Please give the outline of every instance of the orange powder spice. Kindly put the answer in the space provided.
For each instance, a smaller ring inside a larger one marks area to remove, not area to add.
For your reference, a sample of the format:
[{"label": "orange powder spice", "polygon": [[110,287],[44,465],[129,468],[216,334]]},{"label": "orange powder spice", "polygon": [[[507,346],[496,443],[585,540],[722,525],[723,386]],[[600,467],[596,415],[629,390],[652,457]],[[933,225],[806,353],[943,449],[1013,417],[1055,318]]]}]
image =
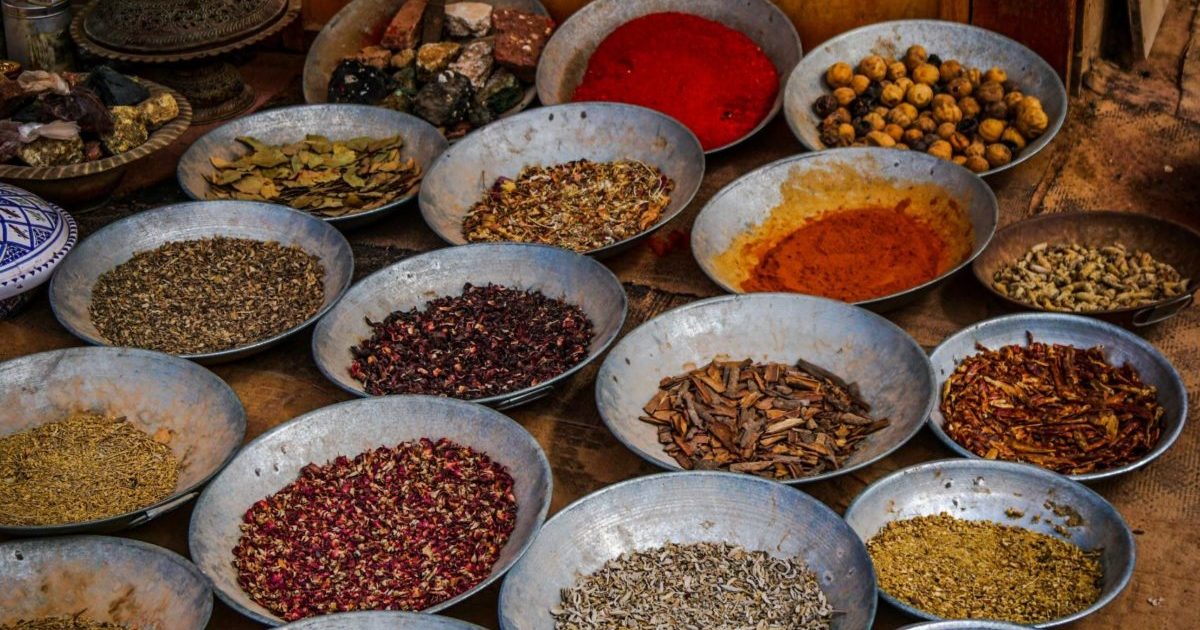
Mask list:
[{"label": "orange powder spice", "polygon": [[914,287],[935,278],[946,270],[946,243],[926,222],[905,212],[909,202],[904,202],[893,208],[871,207],[840,210],[824,214],[806,223],[780,240],[764,253],[742,286],[742,290],[754,292],[779,291],[804,293],[853,302],[884,296]]}]

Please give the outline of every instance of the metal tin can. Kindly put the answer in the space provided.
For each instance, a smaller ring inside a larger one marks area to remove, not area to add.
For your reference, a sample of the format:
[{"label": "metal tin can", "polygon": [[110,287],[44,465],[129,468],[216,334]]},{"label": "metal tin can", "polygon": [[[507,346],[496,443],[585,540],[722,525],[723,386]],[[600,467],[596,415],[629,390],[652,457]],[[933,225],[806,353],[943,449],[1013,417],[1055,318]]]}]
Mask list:
[{"label": "metal tin can", "polygon": [[70,0],[0,0],[3,13],[4,28],[8,57],[21,63],[24,69],[36,70],[60,71],[69,69],[73,63],[73,55],[69,29],[71,19],[70,10]]}]

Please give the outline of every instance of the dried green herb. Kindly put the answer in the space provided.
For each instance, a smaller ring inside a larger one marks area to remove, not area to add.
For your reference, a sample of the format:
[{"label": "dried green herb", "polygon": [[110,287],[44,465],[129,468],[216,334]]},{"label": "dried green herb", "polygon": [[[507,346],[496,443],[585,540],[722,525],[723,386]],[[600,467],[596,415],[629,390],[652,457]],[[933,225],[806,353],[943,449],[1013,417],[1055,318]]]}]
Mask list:
[{"label": "dried green herb", "polygon": [[880,588],[895,598],[927,612],[947,619],[988,619],[1034,625],[1060,618],[1087,608],[1099,598],[1103,574],[1098,551],[1088,551],[1052,536],[994,522],[957,519],[945,513],[890,522],[866,544],[875,566]]},{"label": "dried green herb", "polygon": [[179,462],[167,444],[171,435],[164,430],[153,438],[121,417],[81,414],[0,439],[0,523],[11,526],[53,525],[87,521],[119,515],[157,503],[174,492],[178,479]]},{"label": "dried green herb", "polygon": [[122,624],[95,621],[85,617],[77,616],[60,616],[42,618],[34,620],[21,620],[11,624],[0,625],[0,630],[134,630],[133,627]]},{"label": "dried green herb", "polygon": [[600,162],[580,160],[551,166],[526,166],[515,179],[499,178],[484,198],[469,210],[463,225],[463,236],[468,242],[503,241],[543,243],[583,252],[600,248],[631,237],[653,226],[661,217],[670,200],[675,183],[657,168],[635,160]]},{"label": "dried green herb", "polygon": [[233,161],[214,156],[209,159],[217,170],[207,177],[212,186],[208,195],[209,199],[234,199],[284,204],[320,217],[340,217],[381,207],[410,193],[421,177],[421,168],[414,158],[401,158],[402,139],[399,135],[383,138],[360,137],[335,141],[319,135],[307,135],[304,141],[283,145],[268,145],[250,137],[236,138],[252,151]]},{"label": "dried green herb", "polygon": [[90,310],[92,322],[103,337],[115,345],[137,347],[178,354],[222,351],[266,339],[299,325],[316,313],[324,302],[324,270],[318,258],[297,247],[245,239],[218,237],[208,239],[174,242],[134,255],[130,260],[101,275],[93,289]]}]

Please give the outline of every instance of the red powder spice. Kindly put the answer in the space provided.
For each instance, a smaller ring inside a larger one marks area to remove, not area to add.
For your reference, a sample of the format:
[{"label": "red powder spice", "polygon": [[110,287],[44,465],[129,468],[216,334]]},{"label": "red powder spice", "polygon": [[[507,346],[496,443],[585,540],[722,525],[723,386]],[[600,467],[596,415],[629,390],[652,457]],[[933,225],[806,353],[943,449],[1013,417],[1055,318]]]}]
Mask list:
[{"label": "red powder spice", "polygon": [[752,292],[777,291],[804,293],[853,302],[877,298],[908,289],[936,278],[943,270],[940,265],[946,245],[940,236],[924,222],[903,212],[901,208],[883,208],[872,207],[833,212],[807,223],[782,239],[764,254],[741,289]]},{"label": "red powder spice", "polygon": [[618,28],[605,38],[590,59],[583,79],[573,96],[573,101],[614,101],[644,106],[673,116],[696,134],[705,150],[717,148],[737,140],[756,127],[771,110],[778,91],[778,74],[772,62],[754,41],[738,31],[699,16],[675,12],[664,12],[635,19]]}]

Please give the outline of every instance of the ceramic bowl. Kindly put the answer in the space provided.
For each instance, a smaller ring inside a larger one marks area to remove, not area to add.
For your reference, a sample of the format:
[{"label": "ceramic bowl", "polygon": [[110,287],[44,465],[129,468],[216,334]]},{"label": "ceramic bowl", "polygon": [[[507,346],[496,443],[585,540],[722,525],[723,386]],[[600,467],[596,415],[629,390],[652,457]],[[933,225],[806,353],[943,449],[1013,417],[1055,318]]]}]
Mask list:
[{"label": "ceramic bowl", "polygon": [[483,630],[480,626],[450,618],[436,615],[393,611],[361,611],[359,612],[343,613],[310,618],[295,622],[282,627],[286,630]]},{"label": "ceramic bowl", "polygon": [[36,289],[48,281],[56,268],[77,242],[77,227],[74,219],[66,211],[34,194],[11,185],[0,183],[0,320],[14,315],[34,297]]}]

